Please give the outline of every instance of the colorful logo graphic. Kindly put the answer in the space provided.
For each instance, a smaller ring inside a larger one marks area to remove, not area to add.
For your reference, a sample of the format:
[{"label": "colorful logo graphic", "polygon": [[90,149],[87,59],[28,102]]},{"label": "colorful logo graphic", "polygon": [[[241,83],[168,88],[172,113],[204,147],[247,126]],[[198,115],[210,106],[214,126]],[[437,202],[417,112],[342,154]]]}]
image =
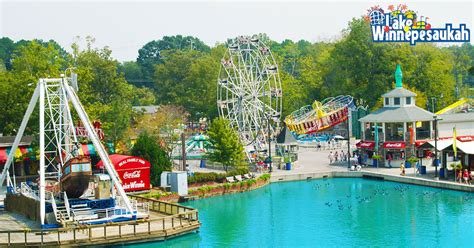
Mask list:
[{"label": "colorful logo graphic", "polygon": [[466,24],[460,24],[458,28],[454,28],[451,23],[447,23],[444,28],[433,28],[430,23],[428,23],[429,18],[424,16],[418,16],[417,12],[408,9],[406,5],[402,4],[397,6],[396,8],[392,5],[388,6],[388,11],[384,11],[381,7],[375,6],[368,9],[368,14],[364,17],[371,24],[372,37],[374,42],[408,42],[412,45],[414,45],[418,42],[470,42],[470,30],[466,28]]}]

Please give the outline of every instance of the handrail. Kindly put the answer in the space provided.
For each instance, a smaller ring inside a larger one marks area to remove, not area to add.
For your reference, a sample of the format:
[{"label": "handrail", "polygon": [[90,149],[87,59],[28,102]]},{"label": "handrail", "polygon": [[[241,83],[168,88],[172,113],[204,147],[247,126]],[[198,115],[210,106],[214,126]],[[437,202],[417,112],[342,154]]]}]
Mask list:
[{"label": "handrail", "polygon": [[184,206],[178,204],[166,202],[154,199],[144,197],[140,196],[133,195],[129,195],[129,198],[134,198],[139,199],[143,201],[147,201],[152,202],[159,203],[163,205],[166,205],[171,206],[176,208],[180,208],[188,210],[196,210],[190,207]]},{"label": "handrail", "polygon": [[[183,213],[179,213],[168,216],[161,217],[150,219],[151,218],[120,222],[114,222],[92,225],[71,226],[44,230],[38,229],[33,229],[11,230],[0,231],[0,235],[7,234],[8,236],[8,240],[3,239],[0,241],[0,245],[39,244],[39,241],[32,241],[27,239],[29,233],[34,233],[35,235],[41,235],[41,245],[75,243],[92,242],[92,235],[102,235],[99,237],[94,237],[94,241],[98,238],[103,240],[120,239],[125,236],[150,235],[154,233],[161,235],[167,236],[169,232],[173,233],[178,228],[183,228],[190,227],[193,229],[197,228],[200,224],[198,218],[198,210],[194,210]],[[43,241],[43,236],[49,233],[57,233],[58,237],[57,241]],[[61,234],[65,232],[74,232],[74,239],[65,239],[61,240]],[[107,233],[107,228],[112,228],[115,227],[119,227],[119,234],[111,235]],[[19,240],[10,240],[14,233],[20,233],[24,234],[24,240],[20,238]],[[124,233],[122,227],[130,226],[130,225],[134,226],[133,233],[130,229],[128,233]],[[80,232],[88,231],[89,236],[80,238],[75,235]],[[161,224],[161,228],[151,229],[151,223]],[[148,229],[137,232],[136,227],[139,226],[144,227]],[[103,232],[97,231],[102,229]]]}]

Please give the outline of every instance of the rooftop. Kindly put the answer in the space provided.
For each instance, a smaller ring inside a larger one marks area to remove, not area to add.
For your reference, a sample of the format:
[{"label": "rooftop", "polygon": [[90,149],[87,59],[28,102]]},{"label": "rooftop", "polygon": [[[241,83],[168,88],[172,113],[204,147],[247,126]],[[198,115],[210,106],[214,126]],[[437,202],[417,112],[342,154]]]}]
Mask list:
[{"label": "rooftop", "polygon": [[413,92],[404,88],[396,88],[382,95],[382,97],[412,97],[416,96],[416,93]]},{"label": "rooftop", "polygon": [[467,113],[463,113],[445,114],[439,115],[440,121],[441,122],[473,122],[474,124],[474,112],[469,112]]},{"label": "rooftop", "polygon": [[364,122],[376,122],[380,123],[397,122],[404,122],[427,121],[432,121],[435,114],[432,113],[416,106],[408,106],[404,107],[384,107],[379,109],[364,117],[359,119],[359,121]]},{"label": "rooftop", "polygon": [[154,114],[158,112],[159,106],[160,105],[150,105],[146,106],[133,106],[132,108],[134,111],[141,112],[145,114]]}]

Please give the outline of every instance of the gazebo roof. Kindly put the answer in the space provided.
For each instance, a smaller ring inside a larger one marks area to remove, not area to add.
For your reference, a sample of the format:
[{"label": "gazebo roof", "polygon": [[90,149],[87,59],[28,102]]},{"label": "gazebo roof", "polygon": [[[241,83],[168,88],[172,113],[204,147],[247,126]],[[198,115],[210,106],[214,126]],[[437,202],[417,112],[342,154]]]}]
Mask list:
[{"label": "gazebo roof", "polygon": [[359,119],[360,122],[376,122],[380,123],[397,122],[404,122],[427,121],[432,121],[435,114],[432,113],[416,106],[406,106],[404,107],[384,107],[377,110],[366,116]]},{"label": "gazebo roof", "polygon": [[404,88],[396,88],[382,95],[382,97],[412,97],[416,96],[416,93],[413,92]]}]

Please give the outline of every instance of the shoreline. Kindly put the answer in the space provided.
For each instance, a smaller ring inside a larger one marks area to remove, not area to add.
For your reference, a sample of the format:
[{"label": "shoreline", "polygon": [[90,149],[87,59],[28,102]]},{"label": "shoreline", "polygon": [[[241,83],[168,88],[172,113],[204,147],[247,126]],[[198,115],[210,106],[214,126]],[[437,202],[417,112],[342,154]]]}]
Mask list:
[{"label": "shoreline", "polygon": [[288,181],[297,181],[317,179],[328,178],[364,178],[388,181],[409,184],[429,187],[453,190],[465,192],[474,192],[474,185],[461,184],[456,182],[428,179],[419,177],[401,176],[377,172],[365,171],[327,171],[325,172],[311,172],[295,174],[286,174],[272,175],[270,179],[271,183],[283,182]]}]

